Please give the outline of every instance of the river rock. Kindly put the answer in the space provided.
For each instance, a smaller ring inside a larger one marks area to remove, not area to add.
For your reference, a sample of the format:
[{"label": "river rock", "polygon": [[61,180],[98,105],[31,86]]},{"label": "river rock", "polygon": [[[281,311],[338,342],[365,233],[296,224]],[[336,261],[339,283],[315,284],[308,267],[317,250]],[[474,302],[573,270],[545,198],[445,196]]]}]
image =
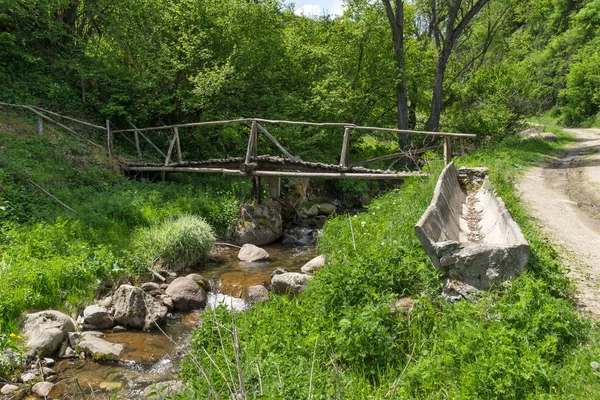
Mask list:
[{"label": "river rock", "polygon": [[36,374],[32,372],[24,372],[20,377],[21,382],[26,383],[30,382],[36,379]]},{"label": "river rock", "polygon": [[334,205],[330,203],[322,203],[317,205],[320,214],[329,215],[337,211],[337,207]]},{"label": "river rock", "polygon": [[268,252],[265,250],[252,244],[244,244],[240,250],[238,254],[238,258],[242,261],[249,262],[254,262],[268,260],[269,256]]},{"label": "river rock", "polygon": [[75,323],[70,317],[58,311],[52,310],[48,310],[25,315],[23,326],[23,333],[27,340],[26,346],[27,354],[31,356],[35,355],[42,356],[51,355],[59,349],[61,343],[66,337],[67,333],[75,331]]},{"label": "river rock", "polygon": [[46,377],[53,375],[56,375],[57,373],[54,369],[47,367],[42,367],[41,370],[43,376]]},{"label": "river rock", "polygon": [[273,292],[277,294],[284,294],[288,293],[294,295],[296,295],[304,291],[308,285],[310,278],[308,275],[303,274],[299,273],[290,272],[288,273],[280,274],[273,276],[271,283]]},{"label": "river rock", "polygon": [[109,309],[112,305],[113,301],[112,296],[108,296],[99,302],[99,305],[104,307],[107,309]]},{"label": "river rock", "polygon": [[126,330],[128,329],[122,326],[118,325],[114,327],[113,326],[112,332],[115,333],[120,333],[128,331]]},{"label": "river rock", "polygon": [[269,299],[269,293],[267,289],[262,285],[254,285],[256,286],[251,286],[247,288],[247,294],[248,302],[251,303],[263,302]]},{"label": "river rock", "polygon": [[13,394],[19,390],[19,386],[11,384],[5,384],[0,390],[0,394],[8,396]]},{"label": "river rock", "polygon": [[36,395],[44,398],[48,397],[50,392],[54,386],[54,384],[49,382],[39,382],[32,386],[32,393],[36,394]]},{"label": "river rock", "polygon": [[76,350],[79,352],[83,351],[93,359],[98,361],[105,360],[118,360],[124,348],[124,345],[116,343],[112,343],[102,339],[103,334],[100,332],[86,332],[82,334],[82,339],[77,346]]},{"label": "river rock", "polygon": [[197,283],[207,292],[211,291],[210,283],[208,279],[204,278],[202,275],[195,273],[191,273],[186,276],[186,278],[191,279]]},{"label": "river rock", "polygon": [[313,273],[318,270],[324,266],[326,261],[325,256],[321,255],[319,255],[309,261],[301,267],[301,272],[306,273]]},{"label": "river rock", "polygon": [[558,139],[556,135],[550,132],[543,132],[540,128],[534,127],[535,128],[530,128],[522,131],[518,134],[524,139],[535,138],[540,139],[546,141],[557,141]]},{"label": "river rock", "polygon": [[318,205],[312,205],[312,206],[306,209],[302,209],[300,214],[304,214],[305,217],[313,217],[319,214],[319,208],[316,206]]},{"label": "river rock", "polygon": [[83,315],[85,324],[89,324],[94,325],[97,329],[101,330],[110,329],[114,326],[114,321],[108,311],[104,306],[96,305],[90,305],[84,310]]},{"label": "river rock", "polygon": [[140,287],[143,291],[147,293],[150,292],[160,290],[160,286],[158,283],[152,282],[145,282],[147,283],[143,283]]},{"label": "river rock", "polygon": [[113,295],[114,311],[114,319],[115,323],[129,327],[140,329],[151,329],[157,324],[161,324],[165,321],[168,310],[166,306],[160,301],[145,293],[140,288],[128,285],[121,285]]},{"label": "river rock", "polygon": [[166,291],[166,294],[170,296],[173,301],[174,309],[180,311],[188,311],[202,309],[206,306],[207,300],[207,293],[194,281],[185,277],[181,277],[175,279],[169,286]]},{"label": "river rock", "polygon": [[180,381],[171,380],[173,381],[169,381],[159,382],[145,388],[143,393],[146,398],[158,399],[162,400],[163,399],[171,398],[178,394],[182,393],[185,389],[184,384]]},{"label": "river rock", "polygon": [[282,229],[281,206],[279,202],[274,201],[259,205],[243,205],[240,210],[241,221],[235,225],[233,236],[235,241],[241,245],[245,244],[264,245],[273,242],[281,237]]},{"label": "river rock", "polygon": [[54,366],[55,362],[56,361],[52,358],[44,358],[43,360],[44,364],[46,367],[50,367]]},{"label": "river rock", "polygon": [[286,274],[284,273],[289,273],[289,271],[283,268],[279,267],[276,267],[270,274],[270,275],[272,279],[275,275]]}]

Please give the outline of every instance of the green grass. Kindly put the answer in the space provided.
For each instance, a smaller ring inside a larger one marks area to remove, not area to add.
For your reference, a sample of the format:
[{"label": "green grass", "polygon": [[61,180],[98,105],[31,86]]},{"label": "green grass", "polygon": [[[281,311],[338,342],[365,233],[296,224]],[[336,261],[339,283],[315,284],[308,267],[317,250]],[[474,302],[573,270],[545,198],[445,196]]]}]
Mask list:
[{"label": "green grass", "polygon": [[[413,226],[429,203],[441,165],[430,165],[431,178],[409,179],[402,187],[375,200],[367,213],[354,216],[341,215],[327,220],[318,249],[328,257],[328,263],[302,295],[294,299],[278,296],[238,316],[221,311],[207,317],[202,327],[195,332],[193,350],[184,367],[184,374],[196,398],[213,398],[239,392],[243,388],[237,373],[241,371],[243,386],[250,398],[379,399],[491,398],[506,399],[541,398],[595,398],[600,391],[599,375],[590,366],[590,361],[600,358],[599,337],[592,328],[593,324],[580,316],[571,301],[573,289],[552,245],[540,232],[516,194],[515,183],[521,173],[556,152],[571,139],[559,132],[559,144],[512,138],[455,161],[460,165],[487,166],[490,170],[490,178],[531,245],[531,256],[527,272],[511,283],[491,290],[475,302],[463,301],[451,304],[439,299],[441,284],[439,275],[428,259],[413,231]],[[411,296],[415,303],[411,311],[393,311],[391,306],[396,298]]]},{"label": "green grass", "polygon": [[[126,179],[120,172],[117,165],[101,152],[83,144],[72,136],[46,125],[44,137],[36,136],[35,120],[16,113],[5,113],[0,124],[0,349],[22,345],[17,335],[20,314],[28,310],[55,308],[71,313],[78,310],[95,296],[102,282],[109,282],[125,274],[147,274],[147,251],[136,246],[136,240],[145,232],[152,231],[172,220],[193,219],[196,233],[202,232],[202,246],[192,250],[204,254],[211,241],[212,230],[222,237],[227,235],[245,193],[249,193],[248,182],[220,177],[206,178],[172,176],[169,181],[152,183]],[[30,183],[30,178],[76,211],[72,213],[60,206]],[[181,248],[186,242],[175,242],[178,251],[188,251]],[[0,374],[7,372],[0,361]],[[178,237],[190,238],[184,234]]]}]

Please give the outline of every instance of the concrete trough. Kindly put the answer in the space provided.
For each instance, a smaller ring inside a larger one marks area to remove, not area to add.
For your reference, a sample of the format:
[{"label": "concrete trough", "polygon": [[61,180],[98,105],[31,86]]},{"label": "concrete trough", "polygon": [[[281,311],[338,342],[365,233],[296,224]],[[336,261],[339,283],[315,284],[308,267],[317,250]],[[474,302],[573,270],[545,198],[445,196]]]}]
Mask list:
[{"label": "concrete trough", "polygon": [[450,295],[463,295],[474,290],[487,290],[493,285],[516,277],[524,270],[529,258],[529,245],[517,224],[506,209],[503,200],[495,195],[486,176],[487,169],[457,169],[451,162],[442,172],[438,180],[431,203],[415,227],[416,232],[424,248],[435,266],[445,274],[446,282],[446,291],[451,290]]}]

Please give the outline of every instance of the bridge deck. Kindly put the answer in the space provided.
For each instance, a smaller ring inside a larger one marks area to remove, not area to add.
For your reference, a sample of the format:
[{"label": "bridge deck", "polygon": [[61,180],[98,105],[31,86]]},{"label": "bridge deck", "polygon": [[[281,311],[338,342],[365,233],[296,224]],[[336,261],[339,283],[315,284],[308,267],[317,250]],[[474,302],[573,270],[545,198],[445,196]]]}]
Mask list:
[{"label": "bridge deck", "polygon": [[248,176],[302,177],[319,177],[331,179],[343,179],[348,178],[368,180],[401,179],[411,176],[427,176],[427,174],[420,172],[371,169],[360,167],[343,166],[297,160],[292,160],[285,158],[265,155],[250,158],[250,163],[246,164],[244,157],[230,157],[222,159],[215,159],[203,161],[179,162],[164,164],[128,160],[123,165],[123,169],[129,171],[184,172],[211,173],[222,173],[227,175]]}]

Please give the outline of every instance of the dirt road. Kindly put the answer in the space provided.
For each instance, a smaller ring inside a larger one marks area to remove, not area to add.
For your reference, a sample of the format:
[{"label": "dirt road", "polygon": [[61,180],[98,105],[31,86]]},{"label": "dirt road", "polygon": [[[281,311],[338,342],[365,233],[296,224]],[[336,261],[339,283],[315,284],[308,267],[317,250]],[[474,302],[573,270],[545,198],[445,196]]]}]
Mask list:
[{"label": "dirt road", "polygon": [[588,312],[600,319],[600,129],[564,129],[576,138],[574,144],[565,152],[547,164],[530,170],[522,179],[519,186],[522,198],[528,204],[533,216],[537,218],[552,239],[565,247],[564,261],[571,271],[569,275],[575,282],[579,290],[579,294],[576,300],[582,311]]}]

